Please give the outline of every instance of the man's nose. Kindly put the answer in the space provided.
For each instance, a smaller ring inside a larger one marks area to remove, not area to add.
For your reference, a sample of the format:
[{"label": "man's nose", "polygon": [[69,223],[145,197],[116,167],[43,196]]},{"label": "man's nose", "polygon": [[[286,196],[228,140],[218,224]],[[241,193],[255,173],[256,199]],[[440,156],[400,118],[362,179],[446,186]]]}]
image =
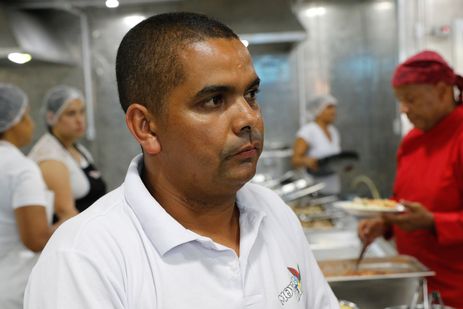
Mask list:
[{"label": "man's nose", "polygon": [[246,134],[252,131],[256,127],[258,122],[261,121],[261,113],[259,107],[256,105],[250,105],[243,97],[236,102],[236,113],[234,117],[233,126],[233,130],[237,135]]}]

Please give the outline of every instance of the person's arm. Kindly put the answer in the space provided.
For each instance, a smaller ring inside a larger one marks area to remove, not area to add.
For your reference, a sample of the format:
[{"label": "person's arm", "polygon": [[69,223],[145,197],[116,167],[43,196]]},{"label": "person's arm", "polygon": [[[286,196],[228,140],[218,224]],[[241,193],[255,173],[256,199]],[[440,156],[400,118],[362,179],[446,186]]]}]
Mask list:
[{"label": "person's arm", "polygon": [[55,228],[49,226],[47,218],[47,208],[46,187],[39,169],[36,164],[31,161],[25,161],[23,165],[18,166],[18,171],[12,183],[12,205],[14,212],[18,232],[21,241],[30,251],[38,252],[42,250],[53,232]]},{"label": "person's arm", "polygon": [[44,247],[54,230],[54,227],[50,227],[47,222],[46,207],[39,205],[30,205],[21,207],[15,209],[15,216],[21,241],[27,248],[34,252],[40,252]]},{"label": "person's arm", "polygon": [[55,160],[48,160],[46,161],[42,161],[39,166],[45,181],[49,189],[54,192],[55,199],[54,210],[60,220],[65,220],[78,214],[77,208],[76,210],[71,186],[69,170],[63,163]]},{"label": "person's arm", "polygon": [[439,242],[443,245],[450,245],[463,244],[463,210],[448,212],[432,212],[419,203],[404,201],[400,201],[407,209],[406,213],[394,215],[387,215],[387,220],[392,223],[395,224],[405,231],[424,230],[428,230],[435,234]]},{"label": "person's arm", "polygon": [[295,140],[293,147],[292,164],[295,168],[305,167],[315,171],[317,168],[317,160],[314,158],[306,156],[306,153],[310,146],[309,145],[305,140],[299,137]]}]

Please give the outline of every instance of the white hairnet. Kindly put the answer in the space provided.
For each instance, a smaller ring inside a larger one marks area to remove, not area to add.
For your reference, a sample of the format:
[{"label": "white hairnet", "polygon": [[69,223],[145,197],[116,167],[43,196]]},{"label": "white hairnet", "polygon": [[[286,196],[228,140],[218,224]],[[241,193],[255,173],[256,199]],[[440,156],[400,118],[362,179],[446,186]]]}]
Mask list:
[{"label": "white hairnet", "polygon": [[311,118],[315,118],[327,107],[331,105],[335,105],[336,106],[338,102],[336,98],[329,94],[325,95],[322,95],[314,97],[308,102],[307,110]]},{"label": "white hairnet", "polygon": [[26,94],[19,88],[15,86],[10,84],[0,83],[0,133],[4,132],[19,122],[24,114],[28,105],[28,98]]},{"label": "white hairnet", "polygon": [[61,114],[67,107],[68,103],[76,99],[79,99],[83,101],[83,96],[81,91],[73,87],[65,85],[60,85],[52,88],[46,93],[44,100],[45,109],[47,114],[46,119],[48,125],[53,126],[56,122]]}]

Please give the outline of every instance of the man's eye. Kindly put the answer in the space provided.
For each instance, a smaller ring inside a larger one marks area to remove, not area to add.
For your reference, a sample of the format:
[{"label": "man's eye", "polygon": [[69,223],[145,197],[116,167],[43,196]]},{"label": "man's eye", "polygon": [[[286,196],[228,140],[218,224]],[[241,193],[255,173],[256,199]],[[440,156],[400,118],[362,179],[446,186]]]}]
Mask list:
[{"label": "man's eye", "polygon": [[225,101],[224,96],[222,95],[216,95],[204,103],[204,106],[210,108],[218,107],[218,106],[222,105]]},{"label": "man's eye", "polygon": [[247,93],[246,92],[245,98],[248,102],[253,103],[256,101],[258,92],[259,92],[259,89],[254,89],[252,90]]}]

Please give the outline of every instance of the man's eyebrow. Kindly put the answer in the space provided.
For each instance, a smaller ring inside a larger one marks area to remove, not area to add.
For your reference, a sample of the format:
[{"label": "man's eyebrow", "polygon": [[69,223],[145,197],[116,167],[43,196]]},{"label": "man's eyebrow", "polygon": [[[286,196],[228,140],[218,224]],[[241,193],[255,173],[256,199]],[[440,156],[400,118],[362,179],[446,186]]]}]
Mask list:
[{"label": "man's eyebrow", "polygon": [[[209,95],[213,94],[220,93],[232,92],[234,88],[232,87],[221,85],[211,85],[205,87],[199,91],[195,94],[195,98],[200,98]],[[259,86],[260,82],[260,78],[258,76],[254,81],[249,84],[249,86],[245,89],[250,89],[254,87]]]},{"label": "man's eyebrow", "polygon": [[212,94],[228,92],[232,92],[232,88],[227,86],[217,85],[210,85],[212,86],[207,86],[205,87],[195,94],[195,98],[199,98]]}]

